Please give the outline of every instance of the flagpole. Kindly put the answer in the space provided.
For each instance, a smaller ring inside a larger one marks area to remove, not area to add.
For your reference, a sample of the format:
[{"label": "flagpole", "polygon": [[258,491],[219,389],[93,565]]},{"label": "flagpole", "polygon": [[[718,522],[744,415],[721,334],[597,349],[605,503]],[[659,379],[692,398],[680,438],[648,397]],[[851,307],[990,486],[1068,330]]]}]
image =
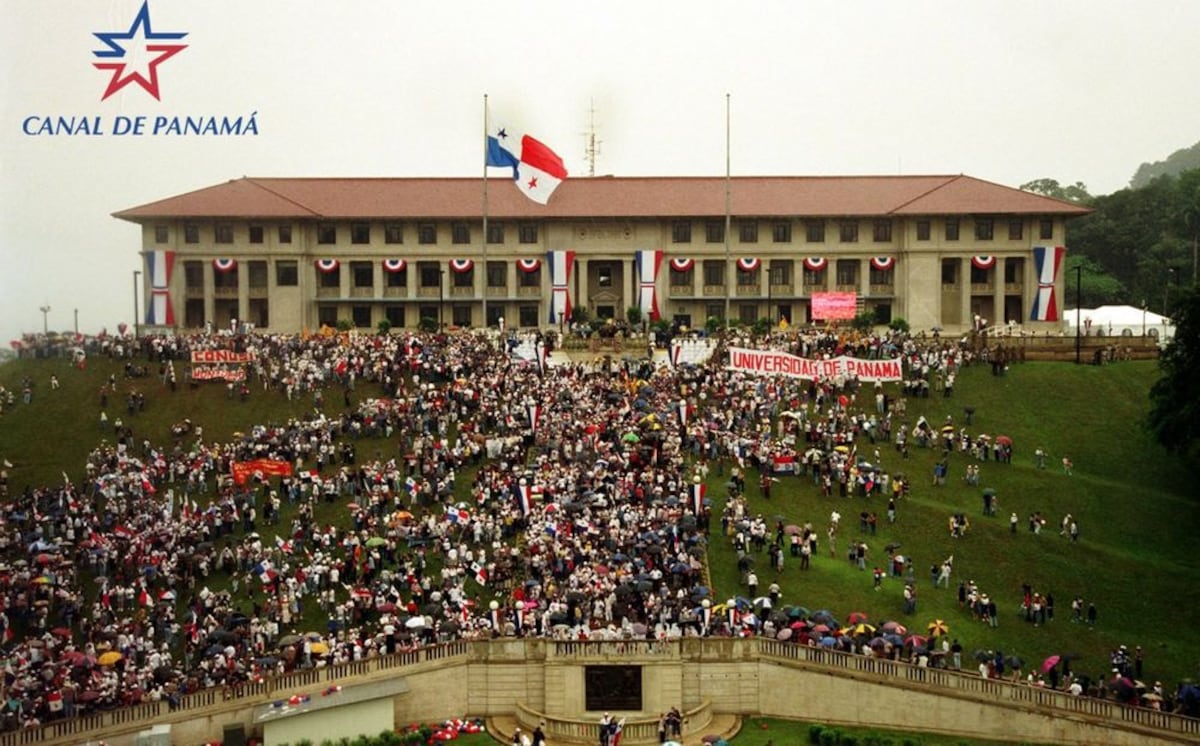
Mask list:
[{"label": "flagpole", "polygon": [[488,109],[487,102],[488,96],[485,92],[483,99],[483,172],[482,201],[482,225],[483,237],[482,262],[483,266],[482,277],[482,305],[483,323],[484,329],[488,327],[487,301],[488,285],[488,176],[487,168],[488,158]]},{"label": "flagpole", "polygon": [[726,93],[726,154],[725,191],[725,223],[724,228],[725,274],[725,325],[727,330],[730,324],[731,304],[731,282],[736,278],[736,271],[733,278],[729,276],[730,264],[731,198],[730,171],[730,94]]}]

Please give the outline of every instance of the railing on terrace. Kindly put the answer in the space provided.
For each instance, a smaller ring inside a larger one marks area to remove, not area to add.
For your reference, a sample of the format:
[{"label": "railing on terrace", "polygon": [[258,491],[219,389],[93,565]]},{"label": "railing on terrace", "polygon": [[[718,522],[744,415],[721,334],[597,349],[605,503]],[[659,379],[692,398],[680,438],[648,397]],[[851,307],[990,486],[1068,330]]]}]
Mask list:
[{"label": "railing on terrace", "polygon": [[[578,659],[621,658],[649,661],[783,660],[799,666],[872,677],[943,690],[980,701],[1014,703],[1087,716],[1200,739],[1200,719],[1006,681],[946,669],[919,667],[909,663],[811,647],[771,639],[693,638],[669,641],[626,640],[614,641],[582,641],[520,640],[509,638],[495,642],[496,652],[519,645],[534,657]],[[229,688],[209,688],[183,697],[173,711],[165,700],[90,713],[32,728],[0,734],[0,746],[19,746],[56,740],[87,741],[83,734],[135,729],[137,723],[147,727],[164,719],[186,719],[178,715],[226,705],[244,707],[333,682],[351,684],[350,679],[434,661],[467,658],[486,665],[492,642],[459,640],[409,651],[275,676]]]},{"label": "railing on terrace", "polygon": [[[549,743],[572,742],[585,742],[596,743],[599,739],[599,723],[593,720],[585,720],[556,717],[538,712],[518,703],[515,715],[518,723],[531,732],[540,723]],[[626,718],[622,728],[622,741],[630,743],[658,743],[658,717],[645,718]],[[704,732],[712,721],[711,701],[705,699],[700,705],[683,713],[682,738]]]}]

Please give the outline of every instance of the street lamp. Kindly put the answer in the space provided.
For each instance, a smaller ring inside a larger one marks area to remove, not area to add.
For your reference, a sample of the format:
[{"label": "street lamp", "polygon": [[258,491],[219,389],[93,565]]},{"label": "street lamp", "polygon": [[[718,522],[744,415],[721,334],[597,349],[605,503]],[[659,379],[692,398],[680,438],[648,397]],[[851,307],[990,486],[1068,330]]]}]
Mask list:
[{"label": "street lamp", "polygon": [[444,332],[445,328],[444,321],[444,289],[445,269],[440,267],[439,268],[439,308],[438,313],[439,333]]},{"label": "street lamp", "polygon": [[1081,280],[1083,265],[1082,263],[1075,265],[1076,279],[1076,304],[1077,310],[1076,329],[1075,362],[1078,365],[1081,361],[1081,334],[1082,332],[1080,320],[1081,308]]},{"label": "street lamp", "polygon": [[138,336],[139,320],[139,314],[138,291],[141,274],[141,270],[133,270],[133,291],[134,313],[133,336],[136,340]]},{"label": "street lamp", "polygon": [[44,335],[48,334],[48,326],[47,315],[51,308],[50,304],[45,304],[39,308],[43,315],[43,333]]}]

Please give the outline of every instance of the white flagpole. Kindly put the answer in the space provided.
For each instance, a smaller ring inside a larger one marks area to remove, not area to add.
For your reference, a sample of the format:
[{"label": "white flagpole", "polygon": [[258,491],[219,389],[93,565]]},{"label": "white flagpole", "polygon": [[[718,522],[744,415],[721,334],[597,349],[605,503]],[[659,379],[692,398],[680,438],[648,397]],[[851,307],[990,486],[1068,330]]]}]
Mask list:
[{"label": "white flagpole", "polygon": [[726,155],[725,192],[725,215],[724,238],[725,264],[725,322],[726,330],[730,325],[732,283],[736,278],[736,271],[732,271],[732,277],[730,266],[731,197],[730,170],[730,94],[726,93]]},{"label": "white flagpole", "polygon": [[488,283],[488,147],[488,109],[487,102],[488,96],[485,92],[483,99],[483,177],[482,200],[482,228],[483,234],[482,239],[483,243],[482,256],[482,303],[483,325],[486,329],[488,325],[487,303]]}]

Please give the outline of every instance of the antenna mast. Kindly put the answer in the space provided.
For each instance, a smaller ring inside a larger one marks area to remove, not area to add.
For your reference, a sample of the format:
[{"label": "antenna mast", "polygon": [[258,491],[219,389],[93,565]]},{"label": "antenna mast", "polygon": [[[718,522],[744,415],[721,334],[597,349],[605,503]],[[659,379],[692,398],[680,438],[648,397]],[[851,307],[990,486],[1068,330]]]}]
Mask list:
[{"label": "antenna mast", "polygon": [[585,155],[588,165],[588,177],[594,177],[597,157],[599,154],[602,141],[597,138],[596,133],[594,100],[590,100],[589,119],[589,130],[585,133]]}]

